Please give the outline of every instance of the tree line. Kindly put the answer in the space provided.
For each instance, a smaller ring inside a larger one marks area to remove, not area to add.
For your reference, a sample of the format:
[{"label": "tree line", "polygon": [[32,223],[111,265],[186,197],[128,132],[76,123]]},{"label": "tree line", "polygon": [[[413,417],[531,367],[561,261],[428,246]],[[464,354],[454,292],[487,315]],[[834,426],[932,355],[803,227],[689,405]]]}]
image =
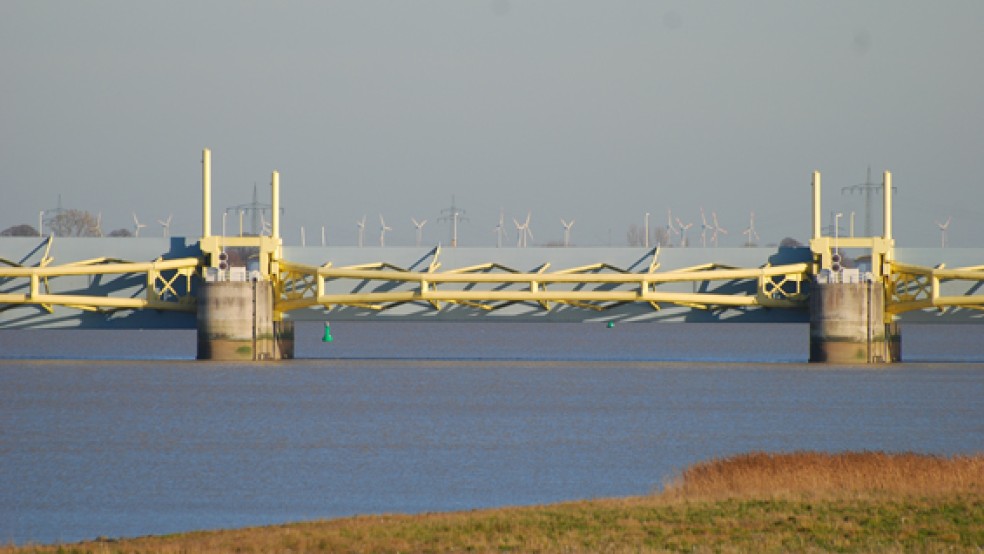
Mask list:
[{"label": "tree line", "polygon": [[19,237],[47,235],[52,234],[59,237],[129,237],[133,235],[128,229],[122,228],[114,230],[104,236],[101,226],[101,218],[94,215],[88,211],[75,209],[63,209],[43,222],[45,228],[40,230],[29,224],[20,224],[9,227],[0,232],[0,236]]}]

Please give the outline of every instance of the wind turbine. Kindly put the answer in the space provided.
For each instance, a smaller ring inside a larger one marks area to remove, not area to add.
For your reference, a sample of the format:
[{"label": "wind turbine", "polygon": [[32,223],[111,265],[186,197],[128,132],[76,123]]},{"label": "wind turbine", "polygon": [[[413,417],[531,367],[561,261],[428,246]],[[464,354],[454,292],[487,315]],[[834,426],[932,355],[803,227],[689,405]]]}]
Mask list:
[{"label": "wind turbine", "polygon": [[421,246],[422,238],[422,230],[423,226],[427,223],[427,219],[423,219],[422,221],[418,222],[415,218],[411,218],[411,222],[412,221],[416,229],[416,246],[419,247]]},{"label": "wind turbine", "polygon": [[569,247],[570,241],[570,235],[571,229],[575,222],[573,218],[568,224],[562,217],[561,222],[564,229],[564,247]]},{"label": "wind turbine", "polygon": [[497,226],[494,229],[497,235],[497,248],[501,248],[502,244],[502,240],[505,233],[505,230],[503,226],[504,222],[504,218],[502,210],[500,208],[500,215]]},{"label": "wind turbine", "polygon": [[387,226],[386,225],[383,217],[380,213],[380,247],[385,247],[385,232],[393,229]]},{"label": "wind turbine", "polygon": [[527,217],[523,225],[514,219],[515,224],[518,232],[518,236],[517,247],[527,247],[527,237],[531,239],[534,238],[529,228],[531,213],[529,211]]},{"label": "wind turbine", "polygon": [[716,212],[712,212],[713,230],[711,240],[715,248],[718,246],[718,234],[728,234],[728,231],[719,225],[717,217]]},{"label": "wind turbine", "polygon": [[676,218],[677,224],[681,234],[680,247],[685,247],[690,245],[687,238],[687,231],[692,227],[694,223],[692,222],[685,224],[678,218]]},{"label": "wind turbine", "polygon": [[365,214],[362,219],[356,222],[358,229],[358,245],[360,248],[363,247],[363,242],[366,220]]},{"label": "wind turbine", "polygon": [[714,229],[707,221],[703,207],[700,208],[701,220],[701,239],[702,247],[706,248],[707,238],[707,231]]},{"label": "wind turbine", "polygon": [[305,229],[303,225],[300,228],[301,246],[304,247],[306,246],[306,240]]},{"label": "wind turbine", "polygon": [[742,234],[747,236],[745,247],[750,247],[754,245],[760,238],[759,234],[755,231],[755,219],[754,212],[750,212],[750,222],[749,227],[744,230]]},{"label": "wind turbine", "polygon": [[666,239],[668,243],[666,246],[672,245],[672,235],[674,234],[681,235],[680,230],[679,230],[673,226],[673,219],[672,214],[670,208],[667,211],[668,216],[667,223],[667,234]]},{"label": "wind turbine", "polygon": [[163,230],[163,237],[168,239],[169,235],[169,229],[173,215],[174,214],[170,214],[165,220],[156,220],[162,226]]},{"label": "wind turbine", "polygon": [[941,248],[946,248],[946,235],[948,227],[951,222],[952,217],[948,217],[945,223],[936,222],[936,226],[937,225],[941,231]]},{"label": "wind turbine", "polygon": [[134,228],[134,236],[135,238],[139,237],[139,233],[140,229],[146,227],[146,225],[140,223],[135,212],[133,212]]}]

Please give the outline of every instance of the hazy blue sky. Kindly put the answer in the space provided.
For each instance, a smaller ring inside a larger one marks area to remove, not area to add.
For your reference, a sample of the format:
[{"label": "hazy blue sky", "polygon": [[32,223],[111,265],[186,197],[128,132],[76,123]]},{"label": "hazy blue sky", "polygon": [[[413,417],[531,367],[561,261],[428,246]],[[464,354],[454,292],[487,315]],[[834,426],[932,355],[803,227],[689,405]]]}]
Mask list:
[{"label": "hazy blue sky", "polygon": [[764,244],[789,236],[806,240],[810,231],[810,172],[823,172],[826,211],[863,214],[862,197],[841,195],[841,187],[862,183],[869,164],[879,180],[882,169],[892,169],[897,188],[896,235],[900,246],[938,246],[940,234],[934,222],[953,217],[948,240],[954,246],[980,246],[984,226],[984,1],[757,2],[551,1],[494,0],[302,2],[169,1],[165,2],[3,0],[0,7],[0,227],[37,221],[39,211],[57,204],[103,213],[103,230],[132,226],[131,211],[150,225],[142,234],[161,235],[155,220],[174,214],[172,233],[197,236],[201,231],[200,159],[203,146],[213,149],[214,230],[218,232],[224,207],[250,201],[254,182],[267,200],[271,170],[281,171],[285,238],[296,244],[303,224],[309,243],[318,242],[324,224],[331,244],[350,245],[357,241],[356,221],[367,215],[366,244],[378,244],[380,213],[392,228],[386,245],[412,245],[416,236],[410,217],[426,218],[425,243],[449,242],[448,225],[436,221],[454,196],[468,219],[460,225],[460,245],[493,247],[500,208],[506,216],[509,246],[516,243],[513,221],[531,212],[535,244],[563,240],[560,218],[575,219],[571,241],[578,245],[625,244],[626,229],[652,212],[651,225],[665,225],[667,207],[689,222],[692,244],[699,235],[699,207],[716,212],[729,234],[720,245],[738,246],[752,210]]}]

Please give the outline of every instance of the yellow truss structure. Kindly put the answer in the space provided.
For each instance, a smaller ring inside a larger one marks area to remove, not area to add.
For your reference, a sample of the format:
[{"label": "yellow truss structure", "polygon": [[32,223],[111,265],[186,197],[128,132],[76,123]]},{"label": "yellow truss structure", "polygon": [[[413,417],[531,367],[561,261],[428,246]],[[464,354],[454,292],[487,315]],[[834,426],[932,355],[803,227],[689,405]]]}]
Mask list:
[{"label": "yellow truss structure", "polygon": [[[813,172],[813,262],[742,269],[713,263],[659,272],[658,247],[646,272],[631,271],[602,263],[551,271],[548,262],[527,273],[493,262],[442,271],[437,248],[426,271],[411,270],[383,262],[342,267],[305,265],[283,260],[279,223],[279,172],[271,174],[272,229],[269,236],[251,237],[212,236],[211,231],[211,155],[207,148],[203,152],[203,235],[198,242],[202,257],[136,262],[98,258],[51,266],[51,237],[38,265],[29,267],[0,258],[0,311],[19,305],[37,305],[51,312],[56,305],[95,311],[146,309],[192,312],[197,308],[191,282],[205,267],[221,267],[221,253],[232,247],[255,249],[261,277],[272,281],[275,290],[274,317],[278,320],[284,312],[311,307],[356,306],[380,311],[408,303],[422,303],[440,311],[448,303],[491,312],[517,303],[532,303],[547,311],[557,304],[598,311],[629,303],[647,303],[657,311],[664,305],[701,309],[737,307],[805,308],[809,291],[803,285],[823,270],[838,271],[840,249],[863,248],[871,250],[872,276],[884,285],[887,313],[894,314],[932,308],[965,307],[984,311],[984,295],[973,294],[984,282],[984,266],[951,269],[908,265],[895,261],[891,222],[891,173],[884,172],[884,229],[881,237],[827,237],[821,233],[820,172]],[[90,294],[99,287],[77,287],[80,294],[51,291],[50,280],[57,278],[106,275],[130,279],[143,274],[143,293],[128,297]],[[941,284],[951,281],[972,281],[969,295],[943,295]],[[722,283],[709,293],[712,282]]]},{"label": "yellow truss structure", "polygon": [[886,287],[887,302],[886,311],[893,314],[899,314],[909,311],[936,308],[944,312],[949,307],[960,307],[980,310],[984,310],[984,294],[952,295],[947,296],[942,294],[942,284],[948,281],[973,281],[979,284],[984,283],[984,266],[979,266],[948,269],[941,265],[935,268],[905,264],[892,261]]},{"label": "yellow truss structure", "polygon": [[[408,303],[426,303],[439,311],[443,304],[456,304],[491,311],[519,302],[534,303],[549,311],[553,303],[600,311],[625,303],[647,303],[658,310],[663,303],[702,309],[719,307],[805,308],[806,296],[802,282],[808,281],[810,264],[804,263],[748,269],[740,269],[711,264],[662,272],[658,272],[658,249],[647,272],[632,272],[601,263],[549,272],[547,263],[534,272],[523,272],[495,263],[487,263],[439,272],[438,248],[427,271],[413,271],[385,263],[378,263],[344,267],[316,266],[280,261],[273,279],[276,292],[275,310],[281,312],[317,306],[352,306],[381,310]],[[752,281],[756,283],[755,294],[720,294],[697,291],[697,284],[716,281],[735,282]],[[694,292],[681,292],[656,288],[670,283],[694,283]],[[353,285],[342,287],[350,292],[331,293],[326,291],[326,282],[349,281]]]},{"label": "yellow truss structure", "polygon": [[[114,311],[124,309],[149,309],[194,312],[196,308],[195,298],[191,294],[192,277],[197,274],[200,263],[199,258],[186,258],[165,260],[159,259],[152,262],[131,262],[109,258],[97,258],[60,265],[50,265],[52,259],[49,255],[52,242],[50,238],[39,266],[26,266],[4,259],[0,260],[6,267],[0,266],[0,282],[15,284],[7,290],[25,290],[25,292],[0,292],[0,311],[20,305],[38,305],[50,313],[54,306],[64,306],[86,311]],[[51,293],[50,280],[61,277],[78,276],[106,276],[123,277],[144,274],[145,289],[143,296],[125,297],[85,294]],[[25,280],[24,285],[17,286],[16,280]]]}]

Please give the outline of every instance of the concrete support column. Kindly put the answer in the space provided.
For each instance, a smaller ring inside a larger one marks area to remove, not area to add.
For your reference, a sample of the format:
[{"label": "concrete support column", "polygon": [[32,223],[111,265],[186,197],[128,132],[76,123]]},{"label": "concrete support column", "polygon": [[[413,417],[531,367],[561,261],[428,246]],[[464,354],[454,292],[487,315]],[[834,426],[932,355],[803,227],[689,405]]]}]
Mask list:
[{"label": "concrete support column", "polygon": [[293,321],[274,321],[272,283],[265,281],[243,281],[239,282],[204,282],[199,290],[197,322],[198,328],[197,358],[203,360],[228,360],[239,361],[288,359],[293,357],[294,347]]},{"label": "concrete support column", "polygon": [[841,363],[888,363],[901,361],[901,337],[897,322],[886,321],[883,285],[878,282],[862,282],[858,283],[814,283],[810,294],[810,362]]}]

